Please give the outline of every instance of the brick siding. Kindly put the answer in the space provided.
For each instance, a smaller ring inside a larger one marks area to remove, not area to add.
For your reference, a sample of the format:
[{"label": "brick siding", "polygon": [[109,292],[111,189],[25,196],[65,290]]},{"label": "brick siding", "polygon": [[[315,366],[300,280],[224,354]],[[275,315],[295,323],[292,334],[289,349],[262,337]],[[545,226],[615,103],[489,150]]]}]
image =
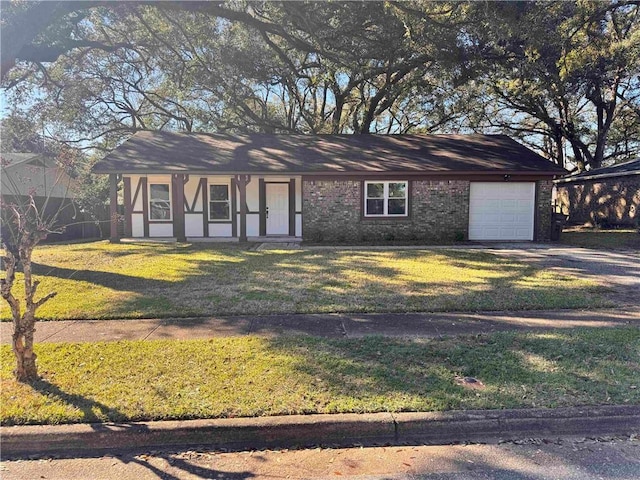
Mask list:
[{"label": "brick siding", "polygon": [[410,188],[410,214],[408,218],[362,218],[362,182],[353,180],[341,181],[324,181],[306,180],[303,187],[303,234],[305,241],[348,242],[352,243],[402,240],[409,241],[451,241],[461,236],[466,239],[468,227],[469,181],[412,181]]},{"label": "brick siding", "polygon": [[552,208],[552,198],[553,182],[550,180],[544,180],[536,182],[536,196],[537,202],[535,216],[536,214],[536,223],[535,240],[539,242],[549,241],[551,234]]},{"label": "brick siding", "polygon": [[[408,218],[362,218],[362,182],[357,180],[335,181],[321,180],[323,181],[305,180],[303,187],[303,235],[305,240],[316,242],[358,243],[363,242],[406,241],[417,241],[434,242],[467,239],[469,210],[469,181],[450,180],[434,181],[412,181],[410,187],[410,214]],[[550,237],[552,216],[551,200],[553,184],[551,180],[536,181],[536,241],[548,241]]]},{"label": "brick siding", "polygon": [[569,222],[575,224],[585,224],[605,226],[637,226],[640,220],[640,176],[630,177],[632,176],[586,181],[579,183],[557,184],[557,200],[563,209],[563,213],[569,214]]}]

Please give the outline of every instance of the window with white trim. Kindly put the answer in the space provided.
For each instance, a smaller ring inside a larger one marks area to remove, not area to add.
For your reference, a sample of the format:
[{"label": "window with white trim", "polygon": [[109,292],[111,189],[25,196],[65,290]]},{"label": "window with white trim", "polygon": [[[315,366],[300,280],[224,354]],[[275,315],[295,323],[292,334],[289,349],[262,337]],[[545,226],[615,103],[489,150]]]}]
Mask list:
[{"label": "window with white trim", "polygon": [[408,198],[407,194],[408,188],[408,182],[404,181],[366,181],[364,184],[364,217],[399,217],[408,215]]},{"label": "window with white trim", "polygon": [[209,219],[213,221],[227,221],[231,219],[231,208],[229,192],[229,184],[214,184],[209,186]]},{"label": "window with white trim", "polygon": [[171,204],[170,183],[149,183],[149,220],[171,220]]}]

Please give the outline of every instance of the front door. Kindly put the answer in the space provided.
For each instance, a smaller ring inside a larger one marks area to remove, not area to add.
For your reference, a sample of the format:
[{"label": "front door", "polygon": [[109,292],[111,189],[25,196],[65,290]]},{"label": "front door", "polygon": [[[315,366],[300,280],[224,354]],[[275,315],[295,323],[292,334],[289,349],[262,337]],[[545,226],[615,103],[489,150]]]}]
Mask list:
[{"label": "front door", "polygon": [[266,235],[289,235],[289,185],[282,183],[265,183],[266,193]]}]

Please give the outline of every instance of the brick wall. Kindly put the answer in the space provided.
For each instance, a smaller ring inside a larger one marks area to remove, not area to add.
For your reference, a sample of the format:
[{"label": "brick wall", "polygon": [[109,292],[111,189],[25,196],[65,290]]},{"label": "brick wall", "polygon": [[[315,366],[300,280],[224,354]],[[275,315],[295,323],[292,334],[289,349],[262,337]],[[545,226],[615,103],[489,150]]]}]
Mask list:
[{"label": "brick wall", "polygon": [[640,220],[640,178],[637,176],[586,181],[579,183],[557,184],[557,200],[562,207],[564,213],[568,213],[570,222],[575,224],[636,226]]},{"label": "brick wall", "polygon": [[410,206],[411,212],[409,218],[382,219],[361,218],[362,208],[361,181],[324,181],[306,180],[303,187],[303,237],[309,241],[348,242],[367,242],[400,240],[433,241],[450,241],[461,235],[466,238],[468,227],[469,181],[413,181],[410,188],[411,194]]},{"label": "brick wall", "polygon": [[553,182],[550,180],[543,180],[536,182],[536,196],[537,200],[536,211],[536,225],[535,240],[539,242],[549,241],[551,233],[552,209],[552,196]]}]

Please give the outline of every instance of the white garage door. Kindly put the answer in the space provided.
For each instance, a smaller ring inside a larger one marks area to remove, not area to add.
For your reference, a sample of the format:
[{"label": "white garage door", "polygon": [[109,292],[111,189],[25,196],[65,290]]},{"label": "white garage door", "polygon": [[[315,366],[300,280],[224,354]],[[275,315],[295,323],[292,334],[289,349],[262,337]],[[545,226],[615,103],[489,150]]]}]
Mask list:
[{"label": "white garage door", "polygon": [[470,182],[469,228],[469,240],[533,240],[534,228],[535,194],[535,182],[525,182],[511,183],[505,182]]}]

